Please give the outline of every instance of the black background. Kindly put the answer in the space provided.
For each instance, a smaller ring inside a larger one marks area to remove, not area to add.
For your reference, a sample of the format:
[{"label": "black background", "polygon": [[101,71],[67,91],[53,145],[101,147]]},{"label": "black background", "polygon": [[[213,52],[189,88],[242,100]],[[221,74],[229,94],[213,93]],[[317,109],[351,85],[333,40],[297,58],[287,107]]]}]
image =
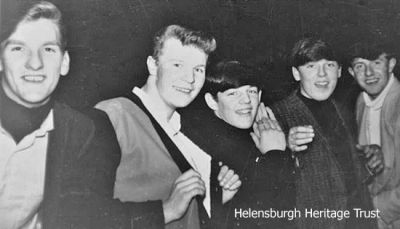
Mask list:
[{"label": "black background", "polygon": [[[400,36],[400,1],[394,0],[188,0],[52,0],[61,10],[68,27],[68,49],[72,58],[70,74],[62,79],[56,92],[56,96],[63,101],[77,108],[92,106],[99,101],[120,95],[130,90],[135,86],[142,86],[147,76],[145,62],[147,57],[151,52],[153,34],[163,26],[174,23],[211,32],[217,39],[217,52],[210,58],[211,62],[221,59],[235,59],[256,66],[264,77],[264,100],[268,102],[280,99],[289,93],[296,84],[292,79],[287,62],[287,56],[294,43],[305,35],[316,35],[329,42],[342,55],[352,43],[370,39],[387,39],[396,42]],[[336,96],[345,101],[352,101],[357,92],[357,88],[347,72],[347,66],[344,65]],[[2,12],[24,0],[1,0]],[[1,20],[8,20],[2,15]]]}]

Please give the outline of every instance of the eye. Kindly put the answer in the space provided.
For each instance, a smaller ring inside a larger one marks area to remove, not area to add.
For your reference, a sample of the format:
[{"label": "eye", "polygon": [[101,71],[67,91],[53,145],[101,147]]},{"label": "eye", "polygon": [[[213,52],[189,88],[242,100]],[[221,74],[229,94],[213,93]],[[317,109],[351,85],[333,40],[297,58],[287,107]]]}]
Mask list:
[{"label": "eye", "polygon": [[332,67],[332,68],[337,66],[338,65],[334,62],[328,62],[327,65],[328,67]]},{"label": "eye", "polygon": [[355,64],[354,67],[355,70],[360,71],[358,70],[363,70],[365,66],[364,64],[358,63],[360,64]]},{"label": "eye", "polygon": [[173,63],[173,66],[177,68],[181,68],[182,66],[182,64],[180,63]]},{"label": "eye", "polygon": [[21,46],[13,46],[9,49],[13,52],[18,52],[23,50],[23,47]]},{"label": "eye", "polygon": [[203,74],[205,71],[206,70],[202,67],[197,67],[194,69],[196,73]]},{"label": "eye", "polygon": [[237,91],[230,91],[226,94],[229,96],[235,96],[239,95],[239,92]]},{"label": "eye", "polygon": [[59,48],[60,47],[56,46],[50,45],[52,46],[46,46],[42,49],[47,53],[54,53],[58,52]]},{"label": "eye", "polygon": [[254,88],[253,89],[249,89],[248,92],[250,94],[258,94],[258,90]]},{"label": "eye", "polygon": [[374,61],[375,66],[376,65],[378,65],[382,64],[382,61],[381,60],[378,60]]},{"label": "eye", "polygon": [[306,67],[307,68],[311,69],[315,67],[315,64],[309,63],[311,64],[307,64]]}]

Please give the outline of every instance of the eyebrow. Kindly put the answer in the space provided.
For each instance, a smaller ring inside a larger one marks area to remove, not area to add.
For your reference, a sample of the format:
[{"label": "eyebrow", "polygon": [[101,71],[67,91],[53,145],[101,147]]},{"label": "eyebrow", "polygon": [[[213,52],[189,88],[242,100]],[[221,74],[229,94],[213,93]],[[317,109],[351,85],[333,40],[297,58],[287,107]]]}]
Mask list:
[{"label": "eyebrow", "polygon": [[[9,39],[10,40],[6,40],[3,46],[4,47],[5,47],[11,44],[12,45],[24,45],[26,44],[22,41]],[[41,46],[54,45],[61,47],[61,44],[59,42],[47,41],[49,42],[46,42]]]}]

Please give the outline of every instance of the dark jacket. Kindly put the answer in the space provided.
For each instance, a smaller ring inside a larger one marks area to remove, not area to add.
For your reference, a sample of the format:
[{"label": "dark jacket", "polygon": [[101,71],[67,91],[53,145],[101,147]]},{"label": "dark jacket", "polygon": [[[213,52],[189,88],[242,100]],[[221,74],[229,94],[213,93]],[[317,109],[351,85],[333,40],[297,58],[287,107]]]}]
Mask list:
[{"label": "dark jacket", "polygon": [[[349,210],[352,217],[348,220],[329,219],[328,217],[315,218],[307,217],[298,218],[297,223],[300,228],[308,229],[315,228],[375,228],[375,220],[357,219],[353,210],[354,206],[367,210],[372,209],[371,201],[369,197],[366,185],[361,182],[366,176],[366,172],[359,159],[355,148],[355,144],[351,130],[345,117],[352,117],[349,115],[343,115],[337,104],[332,101],[337,114],[338,120],[325,120],[328,122],[337,122],[337,127],[331,131],[336,132],[336,136],[341,136],[341,141],[336,141],[335,146],[323,132],[321,127],[303,101],[300,99],[297,90],[287,98],[275,104],[271,108],[283,129],[287,135],[291,127],[309,125],[313,126],[315,136],[305,151],[296,153],[299,164],[295,171],[296,197],[296,207],[300,209],[303,213],[306,208],[310,209],[321,210],[327,209],[334,210]],[[346,145],[349,150],[348,155],[338,155],[337,150],[339,144]],[[351,187],[346,186],[346,179],[350,175],[354,177],[351,183]],[[346,156],[347,160],[339,160],[342,156]]]},{"label": "dark jacket", "polygon": [[120,150],[112,127],[106,115],[99,111],[92,111],[88,113],[92,118],[74,110],[67,106],[56,102],[54,106],[54,130],[50,133],[47,157],[44,197],[40,212],[43,222],[43,229],[70,228],[163,228],[164,222],[161,201],[142,203],[122,203],[118,200],[113,199],[113,191],[116,169],[120,160]]},{"label": "dark jacket", "polygon": [[228,203],[223,208],[219,218],[215,217],[213,221],[215,228],[285,228],[293,226],[287,219],[280,220],[263,218],[253,219],[235,218],[235,208],[246,210],[250,208],[254,210],[285,209],[292,209],[294,206],[294,189],[292,172],[293,164],[288,154],[281,151],[271,151],[264,155],[259,152],[250,136],[250,130],[244,130],[233,127],[217,117],[208,107],[203,106],[202,108],[182,113],[182,128],[184,133],[195,143],[206,152],[212,156],[213,160],[220,161],[227,165],[239,175],[242,182],[242,185],[235,197]]}]

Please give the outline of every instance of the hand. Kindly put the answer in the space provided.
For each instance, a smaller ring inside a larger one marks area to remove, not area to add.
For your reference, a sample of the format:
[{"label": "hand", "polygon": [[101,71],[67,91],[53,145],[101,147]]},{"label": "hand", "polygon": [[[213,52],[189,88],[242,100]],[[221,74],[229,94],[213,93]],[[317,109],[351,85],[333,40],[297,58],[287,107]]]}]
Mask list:
[{"label": "hand", "polygon": [[163,202],[163,207],[165,222],[166,224],[170,222],[178,219],[182,217],[182,216],[186,211],[193,197],[200,195],[204,195],[206,191],[205,185],[199,173],[198,173],[192,169],[187,171],[177,178],[175,182],[171,193],[168,199]]},{"label": "hand", "polygon": [[292,152],[297,152],[306,150],[309,146],[305,145],[313,141],[314,133],[313,127],[311,126],[296,126],[298,127],[293,127],[289,130],[288,141],[288,146]]},{"label": "hand", "polygon": [[222,187],[222,202],[223,204],[227,202],[232,199],[235,194],[236,194],[238,190],[241,185],[241,182],[238,175],[234,173],[234,171],[230,169],[226,165],[222,166],[222,161],[218,163],[221,167],[220,171],[217,178],[221,187]]},{"label": "hand", "polygon": [[285,136],[271,109],[267,107],[266,108],[262,102],[258,109],[256,120],[253,125],[253,131],[255,131],[250,134],[256,146],[260,152],[264,154],[271,150],[285,150],[286,144]]},{"label": "hand", "polygon": [[360,157],[361,155],[365,160],[366,158],[366,166],[371,175],[375,175],[381,173],[384,168],[384,160],[383,153],[380,146],[373,144],[375,145],[358,145],[357,143],[356,147],[361,153]]}]

